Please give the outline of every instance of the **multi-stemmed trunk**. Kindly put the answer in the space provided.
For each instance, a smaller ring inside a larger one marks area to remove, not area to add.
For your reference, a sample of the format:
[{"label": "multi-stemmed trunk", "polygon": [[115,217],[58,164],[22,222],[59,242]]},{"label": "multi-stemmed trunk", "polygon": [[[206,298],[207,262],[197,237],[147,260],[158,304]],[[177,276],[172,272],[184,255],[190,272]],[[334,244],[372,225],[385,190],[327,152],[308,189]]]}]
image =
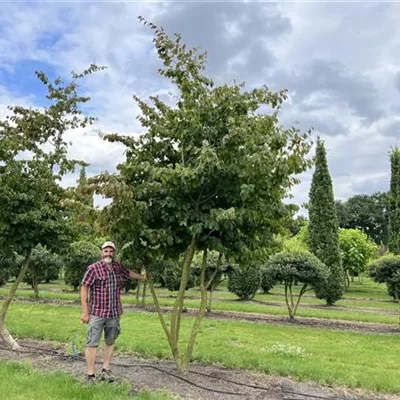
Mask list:
[{"label": "multi-stemmed trunk", "polygon": [[186,348],[184,352],[181,351],[179,344],[181,321],[185,292],[187,284],[189,278],[190,268],[196,248],[197,243],[196,238],[193,238],[188,248],[183,265],[180,285],[174,305],[171,312],[171,318],[170,327],[168,327],[157,298],[152,282],[150,280],[149,285],[155,306],[159,316],[161,324],[168,340],[174,360],[179,370],[183,373],[187,373],[188,368],[192,355],[197,334],[202,320],[205,314],[207,305],[207,290],[215,276],[217,270],[208,282],[205,282],[205,278],[207,265],[207,248],[203,253],[200,277],[200,286],[201,298],[199,311],[196,316],[191,330]]},{"label": "multi-stemmed trunk", "polygon": [[[218,258],[217,262],[217,266],[210,280],[209,281],[209,287],[207,287],[208,295],[207,304],[206,308],[207,312],[211,312],[212,310],[212,297],[215,287],[216,289],[217,284],[213,282],[213,281],[215,277],[218,273],[222,263],[222,257],[224,256],[220,252]],[[221,281],[218,282],[221,283]]]},{"label": "multi-stemmed trunk", "polygon": [[4,300],[0,312],[0,336],[4,343],[10,347],[14,350],[18,350],[21,348],[9,332],[5,325],[5,318],[10,305],[14,297],[16,291],[21,281],[22,281],[29,266],[30,261],[31,257],[31,251],[26,256],[24,260],[20,271],[15,281],[11,287],[8,296]]},{"label": "multi-stemmed trunk", "polygon": [[140,292],[141,283],[142,282],[138,281],[135,295],[136,303],[136,304],[139,308],[140,304],[139,305]]},{"label": "multi-stemmed trunk", "polygon": [[146,302],[146,292],[147,286],[147,282],[146,280],[143,284],[142,298],[141,302],[141,306],[144,307]]},{"label": "multi-stemmed trunk", "polygon": [[36,300],[39,296],[38,280],[35,274],[32,274],[32,285],[31,285],[33,289],[34,293],[34,297]]},{"label": "multi-stemmed trunk", "polygon": [[289,314],[289,318],[292,320],[294,319],[300,302],[301,298],[306,291],[307,291],[307,284],[304,284],[300,291],[298,295],[297,301],[294,300],[294,295],[292,289],[292,282],[285,282],[285,299]]}]

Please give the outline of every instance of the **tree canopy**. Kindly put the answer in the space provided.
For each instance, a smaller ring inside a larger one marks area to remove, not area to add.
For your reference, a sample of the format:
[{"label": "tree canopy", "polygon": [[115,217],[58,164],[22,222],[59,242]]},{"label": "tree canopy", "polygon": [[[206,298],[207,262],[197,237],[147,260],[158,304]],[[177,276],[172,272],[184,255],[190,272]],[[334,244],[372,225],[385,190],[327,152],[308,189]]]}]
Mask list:
[{"label": "tree canopy", "polygon": [[[179,332],[179,313],[182,309],[184,292],[189,276],[190,265],[196,248],[202,251],[215,250],[227,258],[246,263],[251,259],[264,256],[288,213],[288,207],[282,202],[298,179],[294,176],[304,171],[312,164],[306,157],[310,148],[308,133],[303,134],[294,128],[285,129],[278,121],[280,106],[287,97],[286,91],[273,92],[266,87],[247,90],[244,84],[237,84],[216,86],[212,80],[203,74],[207,54],[197,49],[188,49],[182,42],[179,33],[172,39],[159,27],[142,20],[154,33],[154,46],[163,65],[158,72],[175,85],[174,94],[168,102],[153,95],[148,103],[134,95],[142,113],[138,118],[145,131],[138,138],[113,134],[104,135],[106,140],[126,145],[126,159],[119,167],[116,175],[103,174],[94,181],[98,191],[112,198],[113,202],[105,210],[110,226],[129,242],[138,254],[155,254],[161,252],[176,256],[187,249],[181,275],[180,289],[172,316],[171,328],[165,330],[180,369],[186,368],[175,343]],[[259,110],[265,106],[271,112],[264,113]],[[201,264],[206,267],[206,261]]]},{"label": "tree canopy", "polygon": [[66,173],[74,171],[76,165],[84,163],[68,158],[68,144],[64,138],[66,131],[86,126],[93,122],[95,118],[83,115],[80,107],[90,99],[78,94],[78,80],[100,69],[97,65],[92,65],[81,74],[72,73],[72,79],[68,84],[58,77],[52,83],[43,72],[36,72],[37,76],[47,89],[47,106],[39,109],[16,106],[9,107],[10,114],[0,122],[0,247],[4,252],[21,254],[24,258],[21,270],[11,289],[8,297],[3,303],[0,313],[0,336],[16,348],[17,344],[12,339],[4,325],[4,319],[13,296],[29,265],[32,250],[40,244],[50,251],[54,249],[59,253],[71,241],[73,233],[68,223],[68,213],[65,205],[66,191],[59,183]]},{"label": "tree canopy", "polygon": [[340,228],[353,229],[357,229],[361,230],[377,244],[388,245],[389,196],[387,192],[377,192],[371,195],[364,194],[352,196],[346,202],[338,201],[335,202],[339,225]]}]

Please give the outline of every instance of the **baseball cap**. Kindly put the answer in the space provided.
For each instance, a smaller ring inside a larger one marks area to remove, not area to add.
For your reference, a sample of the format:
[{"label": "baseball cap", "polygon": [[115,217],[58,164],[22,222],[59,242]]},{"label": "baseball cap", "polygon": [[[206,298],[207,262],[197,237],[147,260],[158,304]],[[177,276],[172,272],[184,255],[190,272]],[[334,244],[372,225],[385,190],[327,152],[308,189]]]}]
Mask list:
[{"label": "baseball cap", "polygon": [[101,249],[103,249],[107,247],[110,247],[114,249],[115,251],[116,249],[115,244],[111,241],[106,241],[106,243],[105,241],[101,247]]}]

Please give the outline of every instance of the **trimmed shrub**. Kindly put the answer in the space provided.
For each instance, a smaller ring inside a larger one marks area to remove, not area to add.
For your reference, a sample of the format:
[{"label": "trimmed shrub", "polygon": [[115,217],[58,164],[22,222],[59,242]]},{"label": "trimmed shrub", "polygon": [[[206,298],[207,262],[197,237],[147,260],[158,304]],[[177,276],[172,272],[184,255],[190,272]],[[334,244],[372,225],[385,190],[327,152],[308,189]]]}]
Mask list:
[{"label": "trimmed shrub", "polygon": [[[325,285],[329,276],[329,268],[324,264],[315,256],[308,252],[281,252],[271,257],[264,267],[264,273],[269,275],[270,279],[283,284],[285,288],[285,298],[290,318],[294,319],[301,298],[306,291]],[[301,286],[298,296],[293,293],[293,286]]]},{"label": "trimmed shrub", "polygon": [[[175,291],[179,290],[181,280],[182,270],[182,264],[181,259],[179,262],[173,261],[165,260],[163,264],[164,268],[163,269],[163,279],[166,288],[170,291]],[[196,280],[192,270],[190,272],[188,281],[185,290],[187,290],[195,286],[195,282]]]},{"label": "trimmed shrub", "polygon": [[263,291],[263,293],[269,293],[269,292],[277,283],[273,275],[271,275],[270,271],[264,267],[262,267],[261,270],[261,288]]},{"label": "trimmed shrub", "polygon": [[83,241],[71,243],[70,249],[68,253],[64,258],[65,276],[64,274],[65,283],[72,286],[74,290],[78,290],[82,280],[85,272],[88,266],[95,262],[99,260],[100,256],[100,252],[99,247],[89,242]]},{"label": "trimmed shrub", "polygon": [[58,279],[61,267],[61,260],[59,256],[51,252],[44,247],[40,245],[33,249],[30,262],[29,267],[23,279],[24,282],[32,286],[34,293],[35,297],[39,297],[39,291],[38,287],[39,283],[45,282],[49,282]]},{"label": "trimmed shrub", "polygon": [[[219,253],[214,251],[210,251],[207,256],[207,265],[205,277],[205,283],[207,283],[212,277],[218,267],[218,263]],[[192,265],[192,271],[193,275],[196,279],[196,285],[200,285],[200,278],[203,253],[201,252],[196,254],[193,260]],[[221,281],[223,274],[224,269],[226,265],[222,261],[220,266],[219,264],[219,269],[216,273],[210,285],[206,290],[212,291],[218,286]]]},{"label": "trimmed shrub", "polygon": [[15,253],[7,254],[0,252],[0,286],[5,285],[10,278],[16,274],[17,274],[23,260],[23,257]]},{"label": "trimmed shrub", "polygon": [[385,283],[387,287],[389,295],[393,297],[394,300],[399,301],[400,295],[400,256],[394,255],[388,255],[380,258],[368,264],[368,271],[370,276],[375,282],[380,283]]},{"label": "trimmed shrub", "polygon": [[259,267],[251,265],[246,269],[238,267],[239,266],[232,267],[232,272],[228,276],[228,290],[239,297],[239,300],[243,301],[252,299],[254,297],[260,286],[261,276]]}]

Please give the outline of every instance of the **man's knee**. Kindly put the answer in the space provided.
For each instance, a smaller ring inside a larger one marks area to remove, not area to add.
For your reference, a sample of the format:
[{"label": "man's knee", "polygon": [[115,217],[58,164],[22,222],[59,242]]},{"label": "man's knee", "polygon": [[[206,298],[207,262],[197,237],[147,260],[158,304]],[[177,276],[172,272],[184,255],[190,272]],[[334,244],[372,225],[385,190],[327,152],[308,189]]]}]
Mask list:
[{"label": "man's knee", "polygon": [[104,330],[105,334],[105,343],[108,345],[113,345],[115,342],[121,331],[119,318],[115,318],[113,319],[107,320]]},{"label": "man's knee", "polygon": [[99,345],[102,331],[105,325],[105,320],[106,319],[91,315],[89,319],[88,326],[87,338],[86,343],[86,347],[90,348],[92,347],[97,348]]}]

